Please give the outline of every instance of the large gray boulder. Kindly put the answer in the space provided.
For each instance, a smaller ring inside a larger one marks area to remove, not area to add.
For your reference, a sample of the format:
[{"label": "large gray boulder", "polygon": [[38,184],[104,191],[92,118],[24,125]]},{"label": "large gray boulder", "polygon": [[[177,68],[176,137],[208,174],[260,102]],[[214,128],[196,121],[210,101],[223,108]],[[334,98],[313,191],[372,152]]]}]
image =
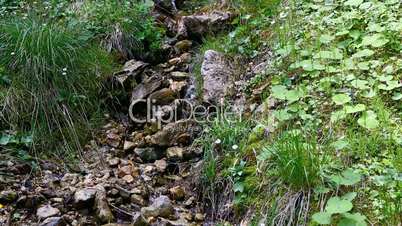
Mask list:
[{"label": "large gray boulder", "polygon": [[201,37],[206,35],[210,33],[216,32],[225,28],[228,23],[233,18],[233,14],[229,12],[214,11],[212,12],[203,14],[186,16],[181,17],[178,23],[178,29],[177,33],[178,37],[182,39],[192,37]]},{"label": "large gray boulder", "polygon": [[201,75],[203,79],[203,101],[209,103],[213,104],[220,103],[225,96],[228,92],[229,88],[233,85],[233,75],[234,73],[232,67],[229,62],[222,53],[212,50],[207,50],[205,53],[203,62],[201,68]]}]

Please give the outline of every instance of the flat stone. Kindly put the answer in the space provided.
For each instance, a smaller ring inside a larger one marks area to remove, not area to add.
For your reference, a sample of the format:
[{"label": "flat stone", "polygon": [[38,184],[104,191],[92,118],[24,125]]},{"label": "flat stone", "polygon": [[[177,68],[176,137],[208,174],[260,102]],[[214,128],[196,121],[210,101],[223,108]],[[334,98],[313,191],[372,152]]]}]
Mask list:
[{"label": "flat stone", "polygon": [[141,212],[143,216],[147,218],[152,217],[168,217],[174,213],[174,209],[170,199],[166,196],[162,195],[155,199],[151,206],[141,208]]},{"label": "flat stone", "polygon": [[146,147],[148,148],[137,148],[134,150],[135,154],[136,154],[145,162],[151,162],[160,159],[163,155],[164,154],[155,148],[151,147]]},{"label": "flat stone", "polygon": [[183,159],[183,155],[184,151],[183,148],[179,147],[171,147],[167,149],[166,154],[166,155],[169,160],[181,160]]},{"label": "flat stone", "polygon": [[125,176],[121,178],[127,183],[131,183],[135,181],[134,180],[133,176],[129,175],[125,175]]},{"label": "flat stone", "polygon": [[39,219],[45,219],[51,217],[56,216],[60,214],[60,210],[49,205],[45,205],[37,209],[37,213],[36,214]]},{"label": "flat stone", "polygon": [[155,163],[154,163],[157,170],[157,171],[162,173],[166,171],[167,167],[167,163],[166,161],[162,159],[163,160],[156,160]]},{"label": "flat stone", "polygon": [[189,78],[190,76],[190,74],[185,72],[175,71],[173,72],[171,72],[171,77],[176,80],[185,80]]},{"label": "flat stone", "polygon": [[41,223],[40,222],[39,226],[63,226],[67,225],[65,220],[61,217],[50,217],[46,219]]},{"label": "flat stone", "polygon": [[93,202],[97,191],[95,188],[86,188],[78,190],[77,190],[74,195],[74,203],[77,208],[84,208],[92,205]]},{"label": "flat stone", "polygon": [[8,190],[10,191],[2,191],[0,194],[0,203],[4,204],[13,202],[14,201],[17,199],[17,193],[14,191]]},{"label": "flat stone", "polygon": [[126,151],[128,151],[134,149],[136,146],[137,145],[133,142],[129,141],[125,141],[123,146],[123,150]]},{"label": "flat stone", "polygon": [[185,196],[185,191],[181,186],[177,186],[175,187],[169,189],[169,190],[171,197],[175,200],[183,200]]}]

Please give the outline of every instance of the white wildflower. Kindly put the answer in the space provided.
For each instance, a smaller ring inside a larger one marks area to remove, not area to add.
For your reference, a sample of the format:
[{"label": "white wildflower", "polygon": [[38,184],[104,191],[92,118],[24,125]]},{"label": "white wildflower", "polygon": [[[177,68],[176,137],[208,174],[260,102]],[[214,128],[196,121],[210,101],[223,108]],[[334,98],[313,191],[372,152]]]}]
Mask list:
[{"label": "white wildflower", "polygon": [[237,150],[238,149],[238,145],[233,145],[232,148],[233,150]]}]

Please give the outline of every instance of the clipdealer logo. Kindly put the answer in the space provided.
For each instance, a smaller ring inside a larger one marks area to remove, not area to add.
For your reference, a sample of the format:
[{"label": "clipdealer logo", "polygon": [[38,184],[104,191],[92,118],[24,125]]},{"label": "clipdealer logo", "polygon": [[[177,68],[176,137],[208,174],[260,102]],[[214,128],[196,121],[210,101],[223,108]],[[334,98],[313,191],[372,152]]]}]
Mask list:
[{"label": "clipdealer logo", "polygon": [[[177,99],[170,105],[160,105],[154,100],[148,99],[139,99],[132,101],[129,107],[129,116],[132,121],[139,124],[152,123],[157,123],[158,128],[161,128],[162,124],[186,120],[192,120],[198,123],[208,123],[217,120],[223,120],[232,121],[242,119],[243,108],[235,108],[230,104],[208,105],[209,106],[199,105],[195,105],[187,99]],[[136,114],[135,113],[143,109],[144,105],[146,109],[146,114]]]}]

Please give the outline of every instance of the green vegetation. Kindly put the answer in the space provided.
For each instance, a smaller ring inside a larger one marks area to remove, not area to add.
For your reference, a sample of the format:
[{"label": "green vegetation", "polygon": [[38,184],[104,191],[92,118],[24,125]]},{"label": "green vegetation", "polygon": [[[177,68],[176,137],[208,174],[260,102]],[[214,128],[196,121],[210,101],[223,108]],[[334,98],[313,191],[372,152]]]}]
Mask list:
[{"label": "green vegetation", "polygon": [[[231,187],[234,194],[232,202],[240,215],[254,208],[254,222],[265,219],[268,224],[310,224],[365,225],[369,223],[377,225],[397,225],[401,220],[402,187],[401,172],[402,135],[401,108],[402,66],[399,56],[401,52],[401,2],[395,1],[348,0],[344,1],[284,1],[277,7],[276,3],[259,7],[245,1],[237,2],[240,9],[247,9],[248,15],[242,13],[233,31],[227,37],[209,38],[201,49],[213,48],[233,56],[241,54],[253,62],[266,49],[273,51],[268,70],[250,80],[248,86],[250,97],[254,90],[262,88],[261,102],[274,101],[276,108],[252,123],[244,122],[249,139],[228,133],[223,136],[227,140],[237,140],[239,150],[235,153],[225,150],[211,159],[206,159],[207,172],[214,172],[214,181],[220,183],[225,182],[227,187]],[[201,140],[211,141],[222,137],[209,134]],[[255,32],[247,31],[248,24],[243,21],[250,21]],[[290,201],[299,196],[299,203]],[[264,15],[264,8],[270,11]],[[207,181],[205,187],[213,184]],[[205,146],[206,153],[211,147]],[[254,33],[259,34],[255,40]],[[235,127],[227,126],[228,130]]]},{"label": "green vegetation", "polygon": [[[102,120],[104,112],[100,93],[106,78],[111,75],[118,61],[141,57],[152,61],[159,52],[164,31],[156,26],[150,14],[151,5],[137,1],[86,1],[81,3],[59,0],[61,1],[9,1],[1,2],[0,19],[0,98],[2,139],[21,133],[32,137],[31,148],[36,150],[35,154],[66,158],[76,158],[83,143],[91,136],[91,131]],[[17,150],[12,142],[4,142],[1,146]]]}]

